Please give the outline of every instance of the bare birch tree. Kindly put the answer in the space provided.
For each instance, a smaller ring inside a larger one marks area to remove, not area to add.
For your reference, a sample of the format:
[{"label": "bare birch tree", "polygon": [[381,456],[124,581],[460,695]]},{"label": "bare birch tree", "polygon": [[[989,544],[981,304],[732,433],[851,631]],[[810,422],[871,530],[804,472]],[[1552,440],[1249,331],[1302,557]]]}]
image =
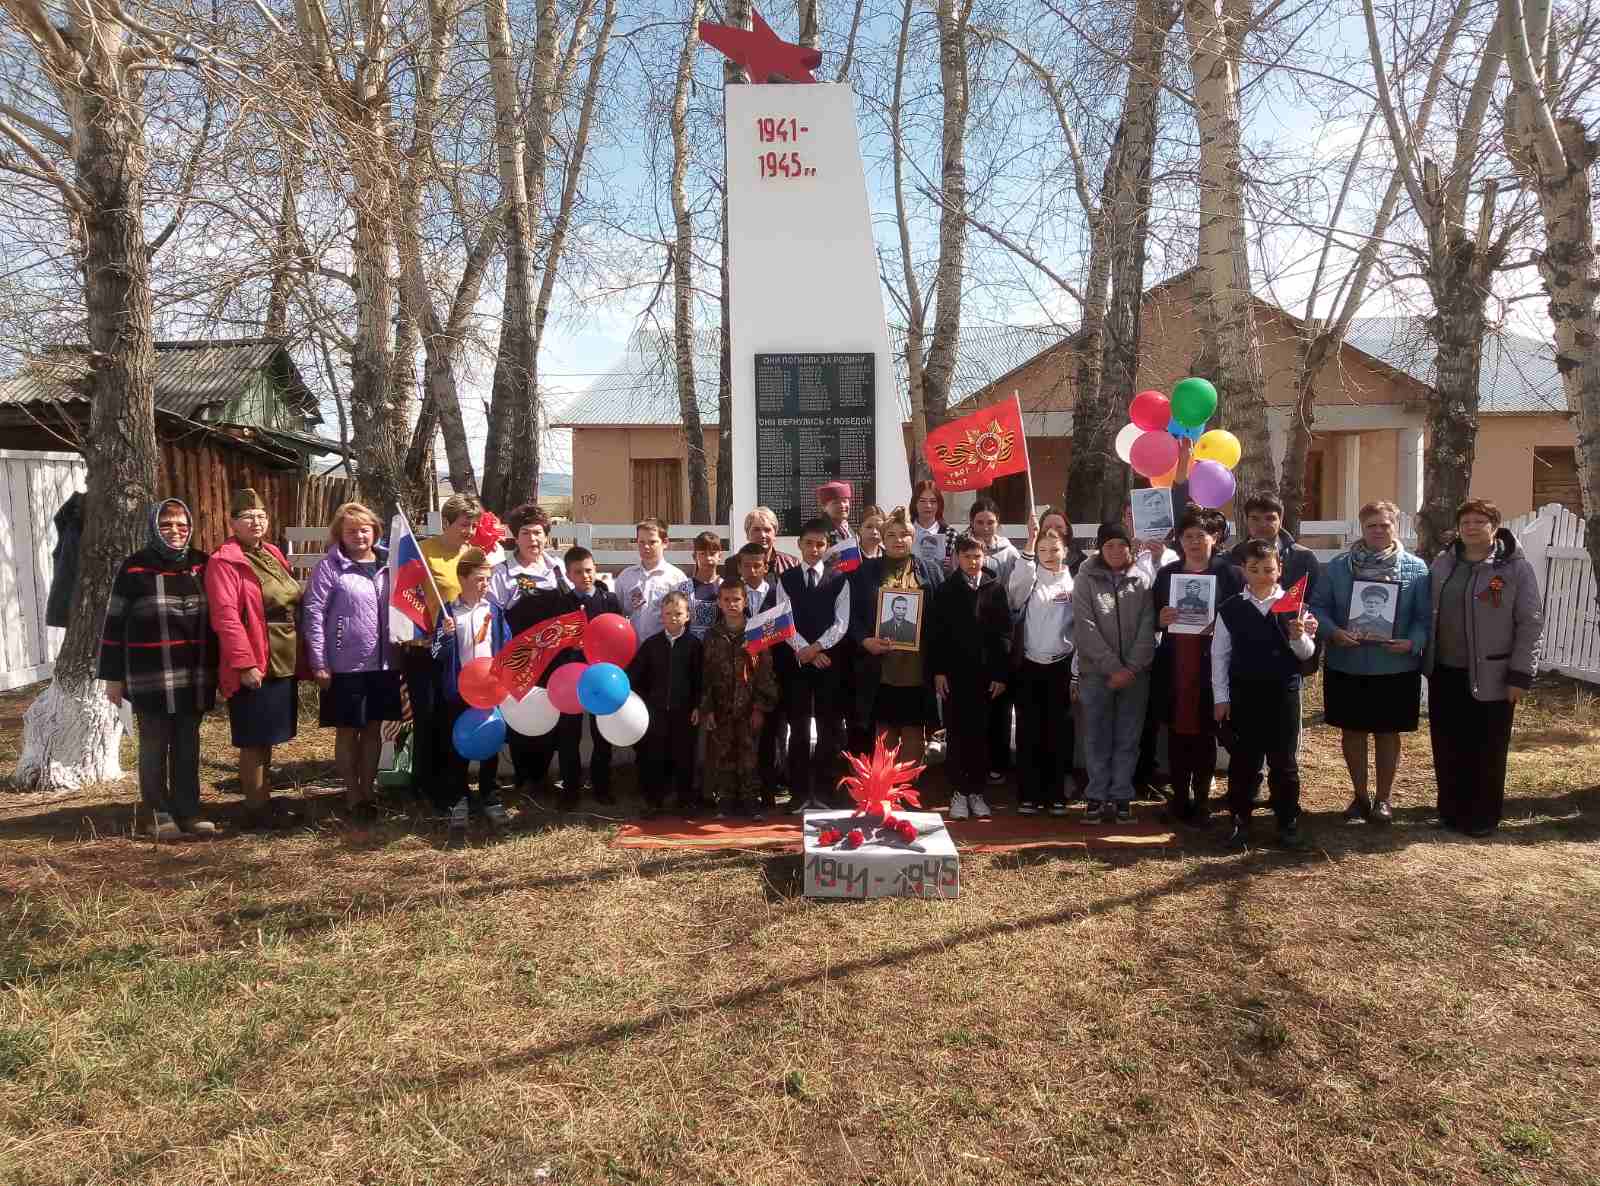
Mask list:
[{"label": "bare birch tree", "polygon": [[[727,191],[724,183],[720,196],[720,239],[718,304],[719,308],[718,438],[716,515],[719,523],[728,522],[732,509],[733,487],[733,464],[732,445],[733,425],[730,308],[728,213]],[[726,0],[724,22],[734,27],[748,29],[752,27],[750,0]],[[749,82],[747,73],[737,62],[725,58],[722,65],[724,95],[729,85],[743,85]],[[736,547],[739,539],[736,527],[730,525]]]},{"label": "bare birch tree", "polygon": [[680,415],[684,433],[691,522],[707,523],[711,510],[704,433],[699,410],[695,371],[694,304],[693,266],[694,262],[693,230],[686,181],[690,160],[687,119],[694,58],[698,42],[698,26],[705,13],[705,0],[690,0],[686,32],[678,60],[669,119],[673,149],[670,191],[675,237],[670,254],[674,299],[673,334]]},{"label": "bare birch tree", "polygon": [[1600,280],[1597,276],[1591,173],[1600,151],[1577,105],[1587,87],[1571,73],[1583,50],[1593,53],[1593,45],[1572,44],[1581,33],[1564,38],[1552,25],[1552,6],[1545,0],[1501,0],[1499,11],[1513,92],[1506,109],[1505,148],[1518,174],[1538,196],[1544,229],[1544,247],[1534,253],[1556,335],[1557,364],[1577,438],[1577,466],[1586,525],[1586,546],[1596,573],[1600,576],[1600,317],[1595,306]]},{"label": "bare birch tree", "polygon": [[[88,349],[89,425],[81,444],[87,467],[85,526],[69,623],[50,685],[25,712],[22,748],[15,775],[18,786],[63,791],[119,776],[120,716],[105,698],[95,674],[104,611],[117,565],[143,543],[144,512],[155,498],[158,460],[154,412],[155,360],[151,319],[150,262],[143,189],[148,169],[145,93],[149,73],[177,66],[178,40],[126,22],[116,4],[107,0],[72,0],[64,6],[64,25],[40,0],[4,0],[0,6],[30,51],[29,75],[53,100],[42,104],[31,86],[18,85],[0,101],[0,168],[15,185],[34,185],[53,195],[63,216],[63,236],[74,241],[79,254]],[[65,115],[64,125],[53,121],[51,107]]]}]

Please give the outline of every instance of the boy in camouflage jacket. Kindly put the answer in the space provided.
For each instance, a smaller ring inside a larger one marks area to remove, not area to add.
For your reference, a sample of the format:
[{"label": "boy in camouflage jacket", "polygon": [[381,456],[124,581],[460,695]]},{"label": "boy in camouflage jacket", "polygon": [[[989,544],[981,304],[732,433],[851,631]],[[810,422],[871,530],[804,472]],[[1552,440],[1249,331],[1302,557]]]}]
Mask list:
[{"label": "boy in camouflage jacket", "polygon": [[718,800],[718,816],[749,814],[760,823],[771,804],[771,790],[761,786],[757,770],[758,743],[766,716],[776,707],[780,696],[770,652],[751,655],[745,648],[745,591],[739,580],[724,580],[718,594],[719,620],[706,632],[703,642],[703,693],[698,715],[706,745],[704,792]]}]

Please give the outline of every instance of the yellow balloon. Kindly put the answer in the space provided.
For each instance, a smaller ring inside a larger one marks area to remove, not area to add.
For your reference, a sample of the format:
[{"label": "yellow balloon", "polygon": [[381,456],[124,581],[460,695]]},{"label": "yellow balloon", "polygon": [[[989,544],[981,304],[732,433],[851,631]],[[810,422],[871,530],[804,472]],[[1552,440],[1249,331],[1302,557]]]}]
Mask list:
[{"label": "yellow balloon", "polygon": [[1236,436],[1227,430],[1215,429],[1206,432],[1198,440],[1192,452],[1192,457],[1196,460],[1209,460],[1217,462],[1227,469],[1232,470],[1238,463],[1242,455],[1242,447]]}]

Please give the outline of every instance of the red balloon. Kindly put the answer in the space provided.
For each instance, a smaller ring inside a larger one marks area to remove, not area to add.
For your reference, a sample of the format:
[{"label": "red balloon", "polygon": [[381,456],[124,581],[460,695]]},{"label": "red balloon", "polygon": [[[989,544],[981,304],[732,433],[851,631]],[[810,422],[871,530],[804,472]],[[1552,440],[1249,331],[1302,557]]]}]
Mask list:
[{"label": "red balloon", "polygon": [[479,657],[471,660],[462,667],[458,679],[458,690],[462,700],[474,708],[493,709],[509,696],[509,689],[492,671],[492,659],[485,657]]},{"label": "red balloon", "polygon": [[578,684],[590,665],[586,663],[572,662],[557,668],[551,675],[548,682],[547,691],[551,704],[564,714],[580,714],[584,711],[578,693]]},{"label": "red balloon", "polygon": [[586,628],[583,652],[589,663],[611,663],[626,669],[637,651],[638,643],[636,632],[627,618],[615,613],[599,615],[589,622]]},{"label": "red balloon", "polygon": [[1175,438],[1165,431],[1148,431],[1135,441],[1130,450],[1130,463],[1136,472],[1146,477],[1161,475],[1174,468],[1178,460],[1179,446]]},{"label": "red balloon", "polygon": [[1168,397],[1158,391],[1148,390],[1135,395],[1130,405],[1129,419],[1140,428],[1150,432],[1166,430],[1172,419],[1171,406]]}]

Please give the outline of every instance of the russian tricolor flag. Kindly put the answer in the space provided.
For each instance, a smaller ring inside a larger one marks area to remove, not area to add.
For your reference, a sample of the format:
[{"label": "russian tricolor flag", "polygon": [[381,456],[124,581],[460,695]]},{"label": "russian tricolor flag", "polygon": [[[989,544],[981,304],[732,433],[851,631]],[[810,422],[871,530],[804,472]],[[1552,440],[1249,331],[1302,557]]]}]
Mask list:
[{"label": "russian tricolor flag", "polygon": [[795,627],[793,615],[789,601],[778,602],[775,607],[750,618],[747,623],[745,641],[747,652],[757,654],[795,635]]},{"label": "russian tricolor flag", "polygon": [[842,540],[829,549],[824,558],[825,570],[830,572],[847,573],[859,568],[862,559],[859,542],[855,537],[849,537]]},{"label": "russian tricolor flag", "polygon": [[392,642],[402,642],[431,638],[440,598],[409,522],[403,512],[393,516],[389,536],[389,629]]}]

